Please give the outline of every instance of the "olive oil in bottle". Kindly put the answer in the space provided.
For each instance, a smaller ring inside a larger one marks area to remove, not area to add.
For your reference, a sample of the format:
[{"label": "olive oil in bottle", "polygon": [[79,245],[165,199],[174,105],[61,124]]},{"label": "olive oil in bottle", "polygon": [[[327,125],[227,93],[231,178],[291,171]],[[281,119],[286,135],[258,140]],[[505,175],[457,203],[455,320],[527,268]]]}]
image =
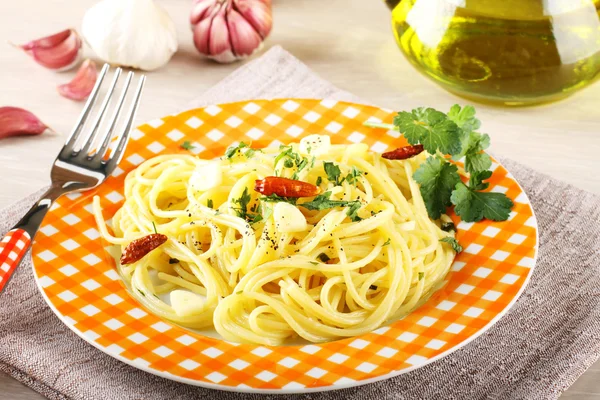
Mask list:
[{"label": "olive oil in bottle", "polygon": [[399,46],[409,61],[420,71],[450,91],[464,97],[480,101],[510,105],[525,105],[558,100],[591,83],[600,76],[600,0],[402,0],[397,4],[392,0],[385,0],[393,7],[392,14],[394,32]]}]

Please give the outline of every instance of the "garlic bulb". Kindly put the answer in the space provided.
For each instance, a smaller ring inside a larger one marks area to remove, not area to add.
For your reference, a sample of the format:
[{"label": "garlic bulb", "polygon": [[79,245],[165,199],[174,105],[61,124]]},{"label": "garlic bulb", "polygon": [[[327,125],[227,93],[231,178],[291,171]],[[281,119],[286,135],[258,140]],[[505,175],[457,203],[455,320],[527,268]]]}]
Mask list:
[{"label": "garlic bulb", "polygon": [[168,14],[152,0],[102,0],[87,11],[83,19],[82,28],[82,35],[97,56],[108,63],[136,68],[144,70],[154,70],[166,64],[178,48],[175,24]]},{"label": "garlic bulb", "polygon": [[250,56],[262,47],[263,40],[268,36],[272,27],[271,0],[195,0],[190,19],[193,31],[194,43],[199,52],[210,58],[222,63],[227,63]]}]

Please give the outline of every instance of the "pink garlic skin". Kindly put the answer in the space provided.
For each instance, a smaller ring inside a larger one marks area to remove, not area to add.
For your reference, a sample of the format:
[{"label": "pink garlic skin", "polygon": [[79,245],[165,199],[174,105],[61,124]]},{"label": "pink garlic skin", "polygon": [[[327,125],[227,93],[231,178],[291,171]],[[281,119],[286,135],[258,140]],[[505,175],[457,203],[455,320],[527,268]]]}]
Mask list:
[{"label": "pink garlic skin", "polygon": [[249,56],[262,47],[262,43],[272,29],[271,0],[195,0],[190,17],[193,32],[194,44],[200,53],[221,63],[229,63]]},{"label": "pink garlic skin", "polygon": [[13,136],[26,135],[39,135],[49,128],[33,114],[30,112],[21,108],[8,106],[6,107],[0,107],[0,139],[1,139]]},{"label": "pink garlic skin", "polygon": [[52,35],[31,41],[19,47],[32,57],[37,63],[47,68],[60,71],[71,69],[79,62],[82,52],[82,40],[74,29],[68,29]]},{"label": "pink garlic skin", "polygon": [[89,96],[95,85],[97,78],[97,69],[95,63],[87,58],[82,64],[74,78],[68,83],[60,85],[57,88],[58,92],[64,97],[74,100],[79,101],[85,100]]}]

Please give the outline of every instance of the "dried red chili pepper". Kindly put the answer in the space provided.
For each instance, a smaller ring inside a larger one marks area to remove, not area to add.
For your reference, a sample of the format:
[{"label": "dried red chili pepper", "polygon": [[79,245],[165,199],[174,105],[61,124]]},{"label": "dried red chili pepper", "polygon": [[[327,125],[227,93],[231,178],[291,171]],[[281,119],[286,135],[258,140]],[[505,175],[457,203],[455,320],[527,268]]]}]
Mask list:
[{"label": "dried red chili pepper", "polygon": [[417,143],[417,145],[401,147],[391,151],[383,153],[382,156],[383,158],[393,160],[402,160],[410,158],[419,154],[424,151],[423,145]]},{"label": "dried red chili pepper", "polygon": [[255,191],[267,196],[274,194],[283,197],[297,198],[304,197],[312,197],[317,195],[321,192],[320,188],[312,184],[306,182],[279,177],[270,176],[260,180],[255,180]]},{"label": "dried red chili pepper", "polygon": [[139,260],[153,250],[165,243],[168,239],[166,235],[157,233],[154,233],[132,241],[124,250],[120,260],[121,264],[124,265],[133,263]]}]

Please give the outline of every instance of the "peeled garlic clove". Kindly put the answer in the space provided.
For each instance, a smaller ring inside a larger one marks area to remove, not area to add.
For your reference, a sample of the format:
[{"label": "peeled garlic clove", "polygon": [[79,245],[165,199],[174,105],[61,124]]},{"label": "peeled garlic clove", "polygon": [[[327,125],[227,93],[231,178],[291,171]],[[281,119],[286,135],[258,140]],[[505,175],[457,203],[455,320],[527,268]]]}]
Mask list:
[{"label": "peeled garlic clove", "polygon": [[46,125],[38,119],[35,115],[28,111],[21,108],[13,107],[0,107],[0,139],[12,136],[25,135],[38,135],[49,129]]},{"label": "peeled garlic clove", "polygon": [[211,161],[197,167],[190,178],[190,185],[193,190],[206,191],[218,186],[222,183],[222,171],[220,163]]},{"label": "peeled garlic clove", "polygon": [[166,64],[178,48],[175,24],[166,11],[160,7],[152,0],[103,0],[90,8],[84,16],[82,24],[82,34],[86,41],[99,58],[111,64],[125,66],[147,70],[154,70]]},{"label": "peeled garlic clove", "polygon": [[170,294],[170,298],[171,306],[174,310],[177,315],[181,317],[185,317],[189,316],[198,315],[204,311],[204,299],[198,295],[184,290],[173,290]]},{"label": "peeled garlic clove", "polygon": [[219,62],[226,63],[241,59],[251,55],[262,47],[262,43],[272,28],[271,5],[270,1],[262,0],[196,0],[192,9],[190,20],[193,26],[194,44],[200,53]]},{"label": "peeled garlic clove", "polygon": [[32,57],[39,64],[47,68],[57,70],[67,70],[73,67],[79,62],[82,51],[82,40],[74,29],[68,29],[49,36],[31,41],[19,47]]},{"label": "peeled garlic clove", "polygon": [[277,231],[284,233],[305,231],[307,227],[307,223],[306,219],[300,210],[295,206],[291,204],[282,202],[275,203],[273,210],[273,217]]},{"label": "peeled garlic clove", "polygon": [[80,101],[85,100],[90,94],[93,89],[97,79],[97,69],[95,63],[87,58],[81,66],[73,79],[68,83],[57,86],[58,91],[62,96],[73,100]]}]

